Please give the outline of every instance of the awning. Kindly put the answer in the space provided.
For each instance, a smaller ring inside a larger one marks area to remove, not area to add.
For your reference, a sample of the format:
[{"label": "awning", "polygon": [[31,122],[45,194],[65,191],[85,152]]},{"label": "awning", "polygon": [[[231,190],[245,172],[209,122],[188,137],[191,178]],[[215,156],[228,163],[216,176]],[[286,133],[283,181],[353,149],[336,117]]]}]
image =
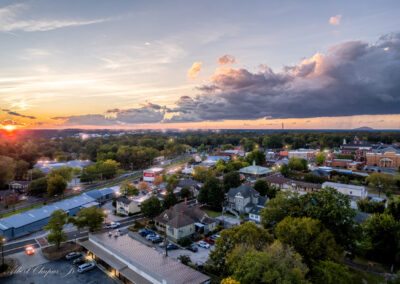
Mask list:
[{"label": "awning", "polygon": [[102,260],[115,269],[119,271],[127,266],[126,264],[118,260],[117,258],[110,254],[106,252],[90,241],[84,241],[79,243],[88,250],[90,251]]},{"label": "awning", "polygon": [[119,271],[120,274],[129,280],[134,283],[147,284],[151,284],[152,282],[146,279],[142,276],[137,273],[131,269],[127,267]]}]

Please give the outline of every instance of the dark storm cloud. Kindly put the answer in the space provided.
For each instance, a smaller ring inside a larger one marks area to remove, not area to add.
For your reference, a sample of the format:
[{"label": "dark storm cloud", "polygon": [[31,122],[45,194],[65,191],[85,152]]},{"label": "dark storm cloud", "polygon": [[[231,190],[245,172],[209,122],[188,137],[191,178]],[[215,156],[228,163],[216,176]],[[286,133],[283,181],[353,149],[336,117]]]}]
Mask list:
[{"label": "dark storm cloud", "polygon": [[277,118],[304,118],[309,117],[389,114],[400,114],[400,33],[382,36],[376,44],[368,44],[362,41],[349,41],[331,47],[326,55],[318,54],[294,66],[286,66],[282,72],[275,72],[270,68],[264,66],[261,72],[254,73],[245,69],[219,68],[211,80],[210,84],[199,88],[200,94],[191,99],[179,100],[171,111],[175,113],[169,122],[238,119],[257,119],[266,117]]}]

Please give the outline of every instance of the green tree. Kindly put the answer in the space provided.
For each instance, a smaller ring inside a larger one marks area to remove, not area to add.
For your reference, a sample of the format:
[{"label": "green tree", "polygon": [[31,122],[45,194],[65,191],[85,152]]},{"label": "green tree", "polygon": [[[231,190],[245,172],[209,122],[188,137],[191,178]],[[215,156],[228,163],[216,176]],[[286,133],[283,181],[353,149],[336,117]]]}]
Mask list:
[{"label": "green tree", "polygon": [[347,267],[334,262],[329,260],[324,260],[318,262],[313,268],[311,274],[311,279],[313,283],[333,284],[348,283],[353,283],[352,278],[348,268]]},{"label": "green tree", "polygon": [[165,209],[167,209],[173,206],[178,202],[177,198],[173,192],[172,190],[168,190],[167,193],[164,198],[162,202],[162,207]]},{"label": "green tree", "polygon": [[50,232],[47,237],[48,242],[51,243],[55,244],[56,248],[59,249],[61,242],[62,242],[66,241],[67,237],[66,233],[63,230],[64,225],[67,224],[68,220],[68,215],[61,209],[57,210],[55,210],[50,216],[48,223],[44,228],[48,230],[50,230]]},{"label": "green tree", "polygon": [[194,179],[204,183],[208,178],[214,175],[211,169],[203,166],[198,166],[194,169],[193,173],[193,177]]},{"label": "green tree", "polygon": [[159,199],[155,196],[151,196],[151,197],[144,201],[141,206],[141,211],[145,217],[152,219],[157,216],[161,213],[161,204]]},{"label": "green tree", "polygon": [[29,163],[23,160],[18,160],[15,165],[15,179],[18,180],[22,180],[27,178],[27,173],[29,169]]},{"label": "green tree", "polygon": [[191,264],[191,260],[189,255],[179,255],[177,259],[183,264],[185,265],[189,265],[190,262]]},{"label": "green tree", "polygon": [[230,188],[235,188],[241,185],[241,183],[240,174],[236,171],[226,173],[223,177],[223,186],[225,190],[225,192],[229,191]]},{"label": "green tree", "polygon": [[14,159],[11,158],[6,156],[0,156],[0,189],[5,187],[7,183],[11,182],[14,178],[15,172],[15,163]]},{"label": "green tree", "polygon": [[185,187],[181,189],[180,194],[180,198],[182,199],[186,198],[190,198],[192,197],[192,193],[190,189],[187,187]]},{"label": "green tree", "polygon": [[308,164],[307,160],[303,159],[301,159],[293,157],[289,160],[289,164],[288,164],[290,169],[292,170],[299,171],[304,171],[308,170]]},{"label": "green tree", "polygon": [[264,227],[269,229],[274,227],[287,216],[298,217],[302,215],[302,209],[300,201],[299,194],[295,192],[287,191],[278,191],[275,198],[268,200],[265,207],[261,212],[261,220]]},{"label": "green tree", "polygon": [[307,266],[303,263],[300,255],[295,252],[292,248],[282,245],[279,241],[275,241],[273,244],[267,247],[262,251],[258,251],[251,249],[240,247],[236,248],[232,254],[228,258],[228,263],[232,272],[232,278],[242,283],[250,284],[279,283],[308,283],[306,276],[308,270]]},{"label": "green tree", "polygon": [[30,195],[39,195],[47,192],[47,178],[44,177],[33,180],[28,186],[27,193]]},{"label": "green tree", "polygon": [[208,204],[209,205],[213,208],[218,210],[222,208],[221,207],[225,197],[225,193],[223,188],[219,179],[213,176],[206,180],[199,193],[198,200],[199,202]]},{"label": "green tree", "polygon": [[326,159],[324,152],[319,152],[319,153],[315,155],[315,159],[318,165],[323,165]]},{"label": "green tree", "polygon": [[73,168],[69,167],[61,167],[57,169],[52,169],[49,174],[49,177],[61,176],[65,179],[64,180],[68,182],[72,180],[73,176]]},{"label": "green tree", "polygon": [[47,192],[49,196],[59,195],[63,194],[64,191],[67,187],[67,183],[63,177],[59,175],[56,175],[49,178],[48,177],[47,186]]},{"label": "green tree", "polygon": [[235,247],[240,246],[249,248],[253,248],[256,250],[261,250],[265,248],[267,244],[271,243],[273,239],[266,229],[258,227],[254,222],[247,222],[239,226],[234,226],[228,229],[226,229],[220,232],[220,237],[216,241],[215,249],[210,252],[210,259],[213,271],[216,273],[220,273],[223,276],[227,276],[229,272],[229,265],[226,263],[227,255],[233,251]]},{"label": "green tree", "polygon": [[30,174],[32,178],[32,180],[34,180],[45,177],[45,174],[41,171],[39,169],[33,168],[35,169],[30,170]]},{"label": "green tree", "polygon": [[285,244],[292,246],[303,258],[305,262],[309,265],[316,261],[327,259],[333,260],[338,259],[340,250],[335,241],[334,237],[330,231],[324,228],[320,221],[306,217],[299,218],[289,217],[285,217],[277,226],[275,230],[275,234],[279,241]]},{"label": "green tree", "polygon": [[367,199],[361,199],[357,201],[357,206],[359,211],[367,213],[383,213],[385,209],[385,207],[384,203],[376,201],[370,201]]},{"label": "green tree", "polygon": [[272,135],[265,137],[263,140],[263,144],[265,148],[269,148],[273,149],[282,148],[282,141],[280,137],[276,135]]},{"label": "green tree", "polygon": [[261,196],[265,196],[267,193],[269,189],[269,187],[267,181],[262,179],[258,179],[254,184],[254,189],[258,191],[259,192]]},{"label": "green tree", "polygon": [[374,214],[372,217],[367,219],[363,225],[363,230],[365,234],[365,238],[363,242],[363,247],[366,252],[368,257],[388,265],[399,264],[400,256],[399,250],[400,248],[400,225],[391,214]]},{"label": "green tree", "polygon": [[109,179],[114,178],[117,174],[119,167],[120,164],[117,162],[113,160],[110,159],[103,162],[97,162],[96,164],[98,173],[102,176],[103,179]]},{"label": "green tree", "polygon": [[280,173],[285,177],[289,177],[291,174],[291,170],[289,166],[285,164],[283,164],[280,169]]},{"label": "green tree", "polygon": [[251,164],[255,161],[256,165],[262,165],[265,163],[266,159],[265,153],[263,151],[259,150],[254,150],[246,156],[246,161]]},{"label": "green tree", "polygon": [[78,212],[74,221],[71,221],[80,229],[85,227],[89,227],[89,232],[93,232],[101,230],[106,214],[102,209],[95,207],[88,207],[90,208],[86,208],[82,209]]},{"label": "green tree", "polygon": [[395,220],[400,221],[400,199],[398,199],[390,201],[385,211],[385,213],[392,215],[395,219]]},{"label": "green tree", "polygon": [[379,190],[379,197],[381,193],[381,191],[385,192],[391,188],[394,184],[394,180],[393,175],[384,173],[374,172],[367,177],[366,180],[369,186],[376,188]]}]

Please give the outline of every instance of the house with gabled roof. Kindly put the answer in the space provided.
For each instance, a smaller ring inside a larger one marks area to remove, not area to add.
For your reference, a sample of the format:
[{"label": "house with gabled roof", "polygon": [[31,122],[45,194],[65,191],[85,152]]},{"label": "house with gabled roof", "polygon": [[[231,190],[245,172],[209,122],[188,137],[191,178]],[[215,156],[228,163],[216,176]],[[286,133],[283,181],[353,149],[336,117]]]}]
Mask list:
[{"label": "house with gabled roof", "polygon": [[267,199],[266,197],[260,196],[259,192],[247,184],[243,184],[238,187],[230,189],[226,195],[226,207],[234,210],[240,213],[240,214],[244,213],[248,213],[257,206],[264,206]]},{"label": "house with gabled roof", "polygon": [[200,209],[198,205],[190,205],[186,202],[182,202],[177,204],[161,213],[160,215],[155,218],[155,224],[158,230],[162,231],[166,231],[168,238],[174,241],[178,241],[178,240],[186,237],[190,237],[197,233],[202,234],[206,234],[215,230],[216,228],[216,221],[208,216],[205,212]]}]

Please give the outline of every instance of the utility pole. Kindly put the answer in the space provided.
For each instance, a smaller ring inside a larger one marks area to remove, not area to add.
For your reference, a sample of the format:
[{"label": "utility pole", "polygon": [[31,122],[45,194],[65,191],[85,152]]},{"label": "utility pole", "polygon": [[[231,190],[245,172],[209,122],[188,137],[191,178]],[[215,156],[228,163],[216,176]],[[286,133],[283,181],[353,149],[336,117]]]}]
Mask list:
[{"label": "utility pole", "polygon": [[167,239],[168,241],[167,236],[167,223],[165,226],[165,242],[164,240],[165,248],[165,253],[168,258],[168,251],[167,247],[168,243]]}]

